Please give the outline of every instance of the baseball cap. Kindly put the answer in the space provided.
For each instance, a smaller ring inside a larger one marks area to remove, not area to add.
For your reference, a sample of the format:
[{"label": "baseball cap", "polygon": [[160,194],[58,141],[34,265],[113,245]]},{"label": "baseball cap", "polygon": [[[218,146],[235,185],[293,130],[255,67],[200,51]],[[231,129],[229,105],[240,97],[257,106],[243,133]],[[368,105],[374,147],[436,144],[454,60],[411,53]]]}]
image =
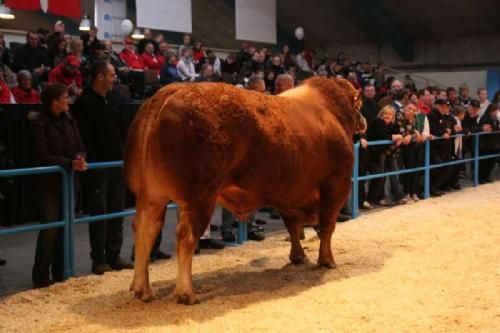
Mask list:
[{"label": "baseball cap", "polygon": [[446,99],[439,98],[435,100],[434,104],[439,105],[450,105],[449,101]]},{"label": "baseball cap", "polygon": [[480,108],[480,102],[478,100],[474,99],[472,101],[471,99],[470,105],[471,107]]},{"label": "baseball cap", "polygon": [[67,64],[74,67],[78,67],[80,66],[80,62],[77,57],[73,55],[68,55],[65,60]]}]

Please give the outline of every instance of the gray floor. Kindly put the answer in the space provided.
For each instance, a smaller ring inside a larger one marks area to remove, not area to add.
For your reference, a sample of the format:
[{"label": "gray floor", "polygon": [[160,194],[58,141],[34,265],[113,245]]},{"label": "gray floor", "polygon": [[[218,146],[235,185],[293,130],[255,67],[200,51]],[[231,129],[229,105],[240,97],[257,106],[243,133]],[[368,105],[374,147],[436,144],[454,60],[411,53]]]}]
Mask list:
[{"label": "gray floor", "polygon": [[[0,236],[0,257],[7,260],[7,266],[0,266],[0,296],[4,296],[10,294],[29,289],[32,287],[31,278],[31,269],[33,264],[37,232],[25,233],[7,236]],[[81,276],[91,274],[90,268],[91,262],[89,255],[90,249],[87,225],[77,225],[75,229],[75,272],[77,276]],[[176,214],[175,209],[170,209],[167,214],[165,227],[163,233],[163,240],[161,246],[161,250],[173,255],[175,252],[175,236]],[[130,259],[132,251],[133,237],[131,225],[132,219],[128,217],[124,223],[124,243],[122,249],[122,256],[128,260]],[[268,224],[264,226],[266,233],[278,230],[284,228],[281,220],[271,220],[268,213],[258,213],[257,217],[268,221]],[[220,225],[220,207],[217,207],[211,222],[214,225]],[[220,231],[212,232],[212,237],[220,240]],[[201,253],[214,253],[208,250]],[[234,229],[235,235],[238,229]]]}]

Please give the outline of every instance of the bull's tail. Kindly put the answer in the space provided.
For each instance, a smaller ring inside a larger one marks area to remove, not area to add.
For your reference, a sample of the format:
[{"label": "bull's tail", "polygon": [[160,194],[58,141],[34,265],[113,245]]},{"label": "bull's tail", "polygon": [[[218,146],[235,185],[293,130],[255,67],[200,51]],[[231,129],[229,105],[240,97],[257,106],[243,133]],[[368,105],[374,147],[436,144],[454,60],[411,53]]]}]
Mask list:
[{"label": "bull's tail", "polygon": [[152,97],[145,101],[136,115],[134,120],[128,132],[125,148],[124,165],[125,176],[129,187],[133,193],[137,196],[141,193],[145,180],[146,170],[148,170],[149,143],[150,137],[155,121],[165,104],[167,98],[177,91],[175,85],[163,88]]}]

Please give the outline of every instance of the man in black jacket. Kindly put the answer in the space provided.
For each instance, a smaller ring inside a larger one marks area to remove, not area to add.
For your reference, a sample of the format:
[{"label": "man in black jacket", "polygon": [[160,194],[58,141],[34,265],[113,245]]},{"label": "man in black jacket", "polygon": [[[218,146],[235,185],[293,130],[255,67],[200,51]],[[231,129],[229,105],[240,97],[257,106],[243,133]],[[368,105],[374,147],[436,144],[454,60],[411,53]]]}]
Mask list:
[{"label": "man in black jacket", "polygon": [[33,32],[28,32],[26,36],[26,43],[18,47],[14,51],[14,60],[12,68],[15,72],[22,70],[26,70],[30,71],[34,79],[35,79],[39,82],[47,74],[51,67],[47,67],[48,61],[48,57],[47,50],[41,47],[39,43],[39,36]]},{"label": "man in black jacket", "polygon": [[[428,117],[430,129],[430,135],[443,138],[434,140],[431,144],[430,158],[432,164],[438,164],[450,161],[453,142],[449,136],[454,134],[454,127],[455,123],[451,120],[454,118],[450,116],[449,105],[449,101],[442,99],[437,99],[435,102],[435,108],[429,113]],[[436,196],[444,195],[443,194],[442,190],[450,176],[450,168],[447,166],[435,169],[431,173],[431,187],[430,191],[431,195]]]},{"label": "man in black jacket", "polygon": [[[376,93],[375,85],[368,83],[363,87],[363,104],[360,111],[365,118],[369,127],[377,117],[380,109],[375,99]],[[369,151],[367,148],[367,142],[365,138],[365,133],[359,137],[361,146],[359,152],[359,176],[364,176],[368,173],[369,167]],[[359,181],[359,204],[362,209],[371,209],[372,207],[367,200],[367,196],[366,181]],[[354,141],[356,142],[358,138],[354,137]]]},{"label": "man in black jacket", "polygon": [[[118,97],[113,94],[112,90],[115,79],[115,71],[112,65],[104,61],[96,61],[92,66],[90,71],[91,79],[91,87],[86,89],[79,98],[75,101],[74,112],[79,125],[80,131],[87,153],[88,163],[123,160],[124,137],[120,127],[120,112],[121,106]],[[105,214],[124,210],[124,200],[125,186],[121,169],[110,168],[89,171],[83,181],[84,194],[85,200],[84,206],[90,215]],[[134,267],[119,256],[123,241],[123,217],[104,221],[89,223],[89,230],[93,273],[100,275],[111,270],[129,269]]]}]

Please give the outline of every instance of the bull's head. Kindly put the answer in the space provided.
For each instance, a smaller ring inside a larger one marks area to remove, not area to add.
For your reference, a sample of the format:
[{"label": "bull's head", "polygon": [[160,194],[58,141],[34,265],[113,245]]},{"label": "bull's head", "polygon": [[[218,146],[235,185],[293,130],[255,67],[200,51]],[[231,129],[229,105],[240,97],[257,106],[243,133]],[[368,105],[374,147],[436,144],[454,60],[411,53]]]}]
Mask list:
[{"label": "bull's head", "polygon": [[346,94],[350,100],[350,103],[352,107],[352,111],[354,114],[354,131],[357,133],[364,133],[367,128],[367,124],[366,120],[361,113],[362,101],[359,90],[355,89],[353,85],[347,80],[339,78],[334,78],[335,82],[344,89]]}]

